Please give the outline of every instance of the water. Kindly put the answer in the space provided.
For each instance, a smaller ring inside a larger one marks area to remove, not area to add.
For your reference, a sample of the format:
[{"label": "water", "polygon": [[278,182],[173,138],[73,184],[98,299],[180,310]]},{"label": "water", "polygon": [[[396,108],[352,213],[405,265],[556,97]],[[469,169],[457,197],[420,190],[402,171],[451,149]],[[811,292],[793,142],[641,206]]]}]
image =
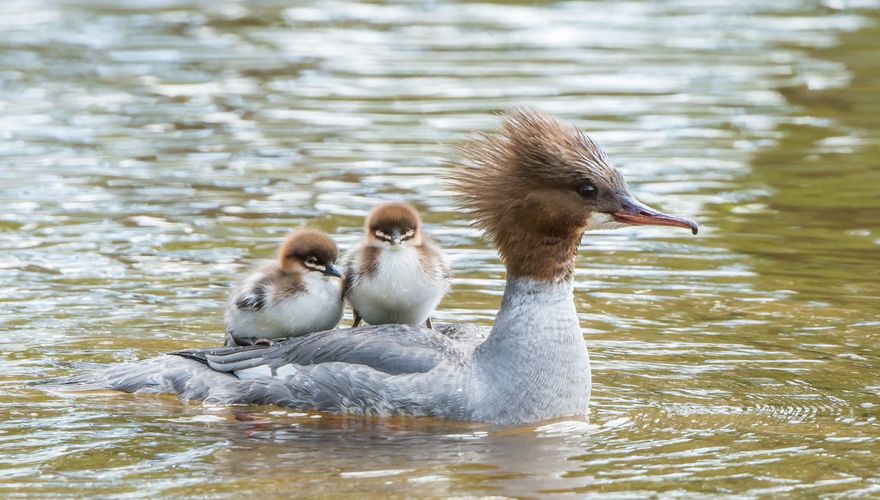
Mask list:
[{"label": "water", "polygon": [[[140,496],[264,494],[339,495],[546,495],[557,492],[620,496],[735,494],[749,495],[880,495],[880,265],[880,97],[880,14],[877,2],[771,2],[459,3],[249,2],[178,0],[8,0],[0,4],[0,302],[0,490],[1,494]],[[591,417],[513,429],[425,420],[370,420],[293,412],[273,407],[214,407],[162,397],[46,393],[28,383],[182,348],[218,345],[222,340],[222,307],[229,282],[255,260],[269,256],[285,232],[307,224],[333,233],[344,248],[357,240],[363,215],[378,200],[409,199],[423,211],[428,231],[449,251],[455,267],[455,287],[435,317],[490,324],[503,286],[503,269],[492,250],[460,216],[438,179],[454,145],[470,130],[494,128],[498,110],[515,103],[536,106],[582,126],[607,149],[643,202],[701,221],[701,235],[657,227],[589,235],[579,258],[575,298],[594,365]]]}]

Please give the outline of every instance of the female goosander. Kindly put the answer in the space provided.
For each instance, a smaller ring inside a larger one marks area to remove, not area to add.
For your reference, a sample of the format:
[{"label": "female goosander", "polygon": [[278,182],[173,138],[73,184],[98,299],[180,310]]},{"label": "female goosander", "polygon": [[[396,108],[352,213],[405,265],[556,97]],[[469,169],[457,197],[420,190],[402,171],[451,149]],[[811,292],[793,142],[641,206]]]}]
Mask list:
[{"label": "female goosander", "polygon": [[412,206],[399,202],[390,202],[377,205],[366,218],[364,240],[348,253],[344,261],[344,295],[351,305],[355,317],[353,327],[357,327],[363,318],[369,325],[397,324],[424,325],[432,329],[430,315],[449,289],[449,269],[445,258],[438,248],[422,233],[420,216]]},{"label": "female goosander", "polygon": [[691,220],[662,214],[634,201],[622,176],[595,143],[573,127],[563,125],[550,116],[531,111],[514,111],[505,118],[501,133],[480,135],[460,148],[465,160],[453,169],[451,180],[462,202],[498,250],[509,272],[503,298],[492,331],[482,343],[456,340],[438,332],[413,325],[387,325],[335,330],[290,339],[271,346],[193,350],[112,368],[71,382],[85,383],[90,388],[109,388],[132,392],[177,394],[181,398],[228,404],[274,404],[300,409],[384,416],[417,415],[450,419],[515,424],[586,413],[590,395],[590,364],[573,299],[573,277],[578,246],[584,231],[638,225],[676,226],[698,231]]},{"label": "female goosander", "polygon": [[299,230],[290,234],[279,248],[277,260],[265,263],[238,283],[231,295],[225,315],[227,346],[263,344],[271,344],[274,340],[333,329],[339,324],[343,310],[341,291],[341,275],[334,266],[338,253],[336,243],[323,232],[312,230]]}]

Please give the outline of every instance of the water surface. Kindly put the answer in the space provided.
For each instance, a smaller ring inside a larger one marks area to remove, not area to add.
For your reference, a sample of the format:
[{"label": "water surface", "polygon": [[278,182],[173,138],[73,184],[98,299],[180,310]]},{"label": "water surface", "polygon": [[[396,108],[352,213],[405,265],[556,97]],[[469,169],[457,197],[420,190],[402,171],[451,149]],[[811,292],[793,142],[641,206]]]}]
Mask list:
[{"label": "water surface", "polygon": [[[818,495],[880,495],[880,260],[880,49],[880,15],[875,2],[596,2],[482,3],[438,1],[393,3],[157,0],[6,0],[0,11],[0,492],[51,495],[151,496],[268,494],[409,496],[595,494],[613,497],[667,494]],[[429,233],[447,249],[455,268],[454,288],[435,316],[440,320],[491,322],[503,287],[503,269],[491,248],[458,212],[438,179],[454,145],[469,131],[497,126],[497,112],[515,103],[539,107],[583,127],[608,150],[642,201],[702,222],[700,236],[661,227],[599,233],[585,238],[576,276],[576,304],[595,368],[590,420],[566,420],[513,429],[426,420],[335,417],[270,407],[217,407],[146,395],[46,393],[29,383],[182,348],[218,345],[222,340],[222,310],[229,283],[256,260],[270,256],[285,232],[306,225],[332,232],[344,248],[356,241],[365,212],[379,200],[408,199],[423,212]]]}]

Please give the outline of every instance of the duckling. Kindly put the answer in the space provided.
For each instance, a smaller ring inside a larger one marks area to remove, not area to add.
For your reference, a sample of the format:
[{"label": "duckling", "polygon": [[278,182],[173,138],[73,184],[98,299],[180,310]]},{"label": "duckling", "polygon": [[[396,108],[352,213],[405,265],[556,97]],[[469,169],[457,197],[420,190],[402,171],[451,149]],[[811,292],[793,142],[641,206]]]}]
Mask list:
[{"label": "duckling", "polygon": [[341,319],[343,308],[341,289],[341,275],[334,266],[338,252],[335,242],[324,233],[314,230],[299,230],[290,234],[280,247],[277,260],[264,263],[238,283],[231,294],[225,316],[227,346],[263,344],[271,344],[276,340],[335,328]]},{"label": "duckling", "polygon": [[352,307],[355,316],[353,327],[358,326],[362,320],[371,325],[396,324],[425,325],[432,329],[431,314],[449,289],[450,271],[445,257],[437,246],[422,233],[420,215],[411,205],[400,202],[388,202],[376,206],[366,218],[364,240],[347,254],[344,263],[344,296]]}]

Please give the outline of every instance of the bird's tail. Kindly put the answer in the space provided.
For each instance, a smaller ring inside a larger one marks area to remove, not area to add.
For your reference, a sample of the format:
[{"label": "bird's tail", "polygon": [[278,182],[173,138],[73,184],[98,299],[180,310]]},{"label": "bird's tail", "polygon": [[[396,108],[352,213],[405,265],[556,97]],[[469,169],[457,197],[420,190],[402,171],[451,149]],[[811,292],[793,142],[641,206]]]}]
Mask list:
[{"label": "bird's tail", "polygon": [[216,372],[206,365],[206,356],[213,350],[208,350],[201,356],[198,351],[184,351],[177,355],[164,355],[135,362],[115,365],[108,368],[63,378],[46,381],[40,385],[47,389],[54,390],[80,391],[99,390],[114,390],[131,393],[152,394],[173,394],[184,400],[206,400],[219,389],[234,385],[240,381],[232,374]]}]

